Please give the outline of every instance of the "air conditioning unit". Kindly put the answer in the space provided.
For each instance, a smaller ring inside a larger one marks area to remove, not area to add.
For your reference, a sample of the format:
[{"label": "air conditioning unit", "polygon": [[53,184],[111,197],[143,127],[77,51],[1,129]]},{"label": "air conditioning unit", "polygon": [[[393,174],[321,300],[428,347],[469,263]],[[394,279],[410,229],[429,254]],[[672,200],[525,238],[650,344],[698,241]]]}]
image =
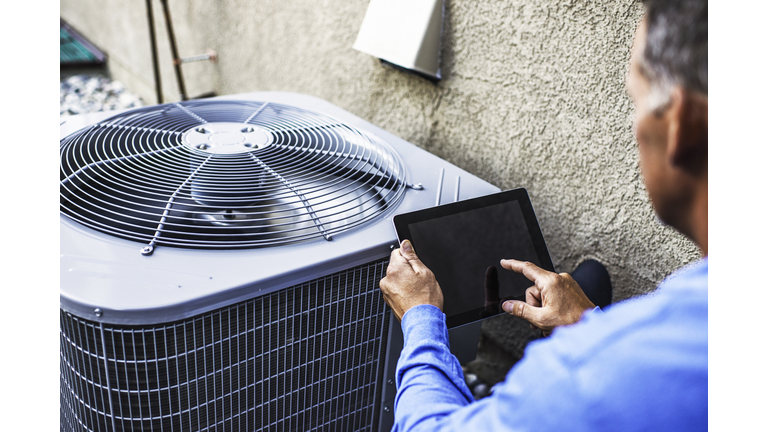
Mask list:
[{"label": "air conditioning unit", "polygon": [[323,100],[295,93],[261,92],[161,105],[126,111],[68,117],[61,127],[60,210],[61,285],[60,296],[60,429],[68,431],[231,431],[388,430],[392,425],[394,367],[403,342],[398,325],[382,298],[377,285],[385,273],[390,252],[397,242],[390,216],[446,202],[494,193],[499,189]]}]

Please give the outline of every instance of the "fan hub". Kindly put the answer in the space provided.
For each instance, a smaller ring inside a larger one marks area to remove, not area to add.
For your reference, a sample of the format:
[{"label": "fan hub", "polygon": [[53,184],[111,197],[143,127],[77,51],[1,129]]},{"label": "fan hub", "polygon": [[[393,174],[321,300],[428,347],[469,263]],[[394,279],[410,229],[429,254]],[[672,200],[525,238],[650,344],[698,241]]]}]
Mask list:
[{"label": "fan hub", "polygon": [[220,133],[211,134],[208,140],[212,143],[216,145],[234,145],[242,143],[246,141],[244,134],[236,132],[218,132]]},{"label": "fan hub", "polygon": [[268,146],[272,141],[272,136],[267,130],[259,127],[242,123],[214,122],[196,126],[186,131],[182,137],[182,143],[196,151],[212,154],[237,154],[251,152]]}]

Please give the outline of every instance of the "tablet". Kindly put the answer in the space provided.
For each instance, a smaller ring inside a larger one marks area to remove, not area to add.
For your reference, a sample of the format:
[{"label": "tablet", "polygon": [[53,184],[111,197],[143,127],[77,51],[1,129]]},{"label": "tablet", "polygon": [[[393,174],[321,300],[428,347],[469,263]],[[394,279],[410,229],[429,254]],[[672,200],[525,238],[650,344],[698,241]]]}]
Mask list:
[{"label": "tablet", "polygon": [[533,285],[525,276],[502,268],[499,263],[501,259],[514,259],[531,262],[544,269],[555,271],[526,190],[516,189],[394,216],[393,220],[399,241],[410,240],[419,258],[435,275],[444,295],[444,311],[449,329],[503,313],[500,304],[509,299],[525,300],[525,289]]}]

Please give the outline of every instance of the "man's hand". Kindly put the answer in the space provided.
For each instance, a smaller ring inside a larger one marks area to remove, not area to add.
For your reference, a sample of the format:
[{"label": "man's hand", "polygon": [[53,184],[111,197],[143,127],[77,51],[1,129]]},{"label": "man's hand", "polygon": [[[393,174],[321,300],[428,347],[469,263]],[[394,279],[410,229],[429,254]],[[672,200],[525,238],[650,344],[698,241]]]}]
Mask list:
[{"label": "man's hand", "polygon": [[385,301],[393,310],[398,320],[401,320],[406,311],[415,306],[423,304],[436,305],[442,312],[443,306],[443,294],[433,274],[418,258],[409,240],[404,240],[400,248],[392,251],[385,278],[380,281],[380,287]]},{"label": "man's hand", "polygon": [[512,315],[524,318],[534,326],[540,328],[547,337],[554,328],[563,325],[568,325],[578,322],[585,311],[596,307],[587,297],[581,288],[568,273],[558,274],[544,270],[529,262],[511,260],[501,260],[502,267],[522,274],[536,284],[526,290],[526,302],[511,300],[505,302],[502,306],[503,310]]}]

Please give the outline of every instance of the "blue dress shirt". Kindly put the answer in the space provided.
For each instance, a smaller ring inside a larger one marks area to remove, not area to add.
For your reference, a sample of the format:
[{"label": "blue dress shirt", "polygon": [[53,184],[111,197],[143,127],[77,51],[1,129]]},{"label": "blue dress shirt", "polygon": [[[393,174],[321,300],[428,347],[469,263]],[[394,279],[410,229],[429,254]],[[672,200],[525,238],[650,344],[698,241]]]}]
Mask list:
[{"label": "blue dress shirt", "polygon": [[475,402],[464,381],[461,366],[449,350],[445,316],[436,306],[422,305],[409,309],[402,318],[404,346],[397,365],[394,431],[687,431],[707,431],[708,402],[708,262],[706,258],[671,275],[653,293],[618,303],[606,309],[587,312],[578,324],[556,329],[549,338],[532,342],[527,348],[524,356],[509,372],[504,382],[496,386],[492,395]]}]

